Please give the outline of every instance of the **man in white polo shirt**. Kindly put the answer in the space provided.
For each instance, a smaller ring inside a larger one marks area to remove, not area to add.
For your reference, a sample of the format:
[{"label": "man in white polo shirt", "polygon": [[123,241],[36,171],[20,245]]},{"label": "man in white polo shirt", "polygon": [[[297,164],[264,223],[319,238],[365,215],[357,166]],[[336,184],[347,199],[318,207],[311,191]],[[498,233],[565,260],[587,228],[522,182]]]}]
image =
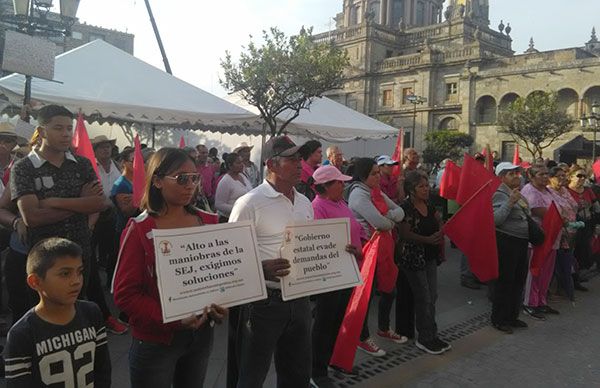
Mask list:
[{"label": "man in white polo shirt", "polygon": [[268,372],[274,353],[277,376],[277,386],[282,387],[308,387],[311,374],[311,314],[308,297],[285,302],[281,300],[280,278],[288,274],[290,266],[288,261],[279,257],[285,227],[295,221],[313,220],[313,211],[310,201],[293,188],[300,181],[301,165],[297,146],[286,136],[278,136],[270,139],[265,145],[264,156],[268,175],[263,183],[236,201],[230,216],[229,222],[248,220],[254,221],[268,292],[267,299],[247,305],[242,308],[238,354],[239,368],[238,388],[255,387],[262,387]]}]

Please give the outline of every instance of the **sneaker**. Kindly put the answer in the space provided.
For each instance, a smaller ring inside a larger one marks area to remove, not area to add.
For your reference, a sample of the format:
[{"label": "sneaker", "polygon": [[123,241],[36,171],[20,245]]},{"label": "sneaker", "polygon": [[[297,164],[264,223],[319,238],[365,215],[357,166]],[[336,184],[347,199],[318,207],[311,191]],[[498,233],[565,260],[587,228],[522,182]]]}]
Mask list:
[{"label": "sneaker", "polygon": [[580,282],[576,282],[575,284],[574,282],[574,288],[575,290],[585,292],[589,291],[589,289],[581,284]]},{"label": "sneaker", "polygon": [[443,340],[439,339],[441,338],[437,338],[433,341],[436,341],[441,348],[442,346],[443,351],[447,351],[452,349],[452,346],[448,343]]},{"label": "sneaker", "polygon": [[408,338],[397,333],[390,329],[386,331],[379,330],[377,333],[378,336],[385,339],[389,340],[398,344],[402,344],[407,342]]},{"label": "sneaker", "polygon": [[542,312],[538,311],[538,309],[534,307],[527,306],[523,306],[523,310],[525,314],[530,316],[531,318],[542,321],[545,321],[546,319]]},{"label": "sneaker", "polygon": [[516,320],[510,323],[510,326],[514,328],[527,328],[528,326],[528,324],[522,320],[516,319]]},{"label": "sneaker", "polygon": [[114,334],[120,335],[126,333],[128,329],[127,330],[127,326],[126,326],[121,323],[115,318],[113,316],[109,316],[106,321],[105,324],[108,331]]},{"label": "sneaker", "polygon": [[370,355],[377,357],[381,357],[386,355],[386,352],[382,349],[370,338],[369,338],[364,341],[360,342],[358,345],[358,349]]},{"label": "sneaker", "polygon": [[546,314],[550,314],[559,315],[560,313],[559,311],[554,309],[547,305],[543,306],[540,306],[539,309],[542,313]]},{"label": "sneaker", "polygon": [[332,365],[329,365],[329,368],[335,373],[340,374],[347,377],[359,377],[360,373],[355,369],[354,368],[350,371],[340,367]]},{"label": "sneaker", "polygon": [[415,343],[417,347],[418,348],[428,353],[433,355],[437,355],[441,354],[445,351],[444,350],[441,345],[434,340],[421,343],[418,339]]}]

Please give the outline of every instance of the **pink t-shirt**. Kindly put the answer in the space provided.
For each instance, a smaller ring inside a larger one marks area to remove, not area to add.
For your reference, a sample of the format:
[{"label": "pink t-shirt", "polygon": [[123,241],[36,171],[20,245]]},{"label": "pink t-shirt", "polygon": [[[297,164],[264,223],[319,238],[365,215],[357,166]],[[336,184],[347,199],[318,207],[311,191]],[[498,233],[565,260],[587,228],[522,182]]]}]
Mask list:
[{"label": "pink t-shirt", "polygon": [[319,195],[318,194],[312,203],[314,214],[314,219],[348,218],[350,219],[351,244],[357,248],[362,250],[362,246],[361,239],[367,240],[364,230],[355,218],[352,212],[343,200],[336,202],[326,199]]},{"label": "pink t-shirt", "polygon": [[206,197],[209,198],[213,198],[215,193],[217,184],[215,176],[216,168],[213,164],[208,164],[204,166],[197,166],[197,170],[201,177],[201,183],[203,191]]},{"label": "pink t-shirt", "polygon": [[398,203],[399,200],[398,195],[399,197],[398,182],[398,178],[393,176],[389,176],[382,174],[380,176],[380,185],[381,191],[387,195],[393,202]]},{"label": "pink t-shirt", "polygon": [[[555,201],[560,213],[560,204],[557,202],[556,197],[549,189],[544,187],[543,190],[539,190],[529,183],[521,190],[521,194],[525,197],[529,204],[530,209],[541,208],[548,209],[551,205],[553,201]],[[561,238],[562,232],[560,232],[558,236],[556,241],[553,246],[553,249],[558,249]],[[541,225],[542,223],[542,219],[532,214],[532,218]]]}]

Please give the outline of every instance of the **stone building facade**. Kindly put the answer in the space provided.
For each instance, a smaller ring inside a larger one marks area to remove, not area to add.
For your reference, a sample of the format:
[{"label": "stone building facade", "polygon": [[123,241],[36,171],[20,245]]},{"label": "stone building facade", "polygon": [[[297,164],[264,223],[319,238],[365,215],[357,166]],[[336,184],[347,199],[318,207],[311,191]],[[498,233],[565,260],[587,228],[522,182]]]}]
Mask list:
[{"label": "stone building facade", "polygon": [[[124,32],[108,29],[102,27],[90,25],[76,21],[71,29],[72,33],[70,37],[51,37],[47,38],[56,43],[57,55],[83,45],[97,39],[101,39],[114,46],[132,55],[134,51],[134,35]],[[13,15],[13,4],[12,0],[0,0],[0,14],[4,14]],[[60,15],[50,12],[46,18],[60,20]],[[7,28],[0,20],[0,29]]]},{"label": "stone building facade", "polygon": [[[600,102],[600,45],[594,31],[588,42],[581,47],[541,52],[535,49],[533,39],[526,53],[516,54],[512,51],[511,26],[501,23],[496,30],[490,27],[489,16],[490,9],[488,0],[451,0],[444,11],[444,0],[344,0],[343,12],[336,16],[336,30],[315,36],[317,41],[330,41],[346,50],[350,59],[350,67],[346,72],[343,88],[329,92],[330,97],[350,107],[398,127],[404,127],[408,134],[405,144],[414,143],[417,148],[423,149],[425,132],[443,129],[453,129],[472,134],[475,139],[474,149],[480,149],[488,144],[506,159],[511,159],[514,143],[509,136],[500,132],[497,123],[498,112],[519,96],[523,97],[540,90],[558,93],[560,106],[576,119],[591,110],[591,104],[596,101]],[[585,131],[577,124],[571,133],[560,138],[547,152],[547,156],[552,156],[554,149],[580,134],[592,139],[591,133]]]}]

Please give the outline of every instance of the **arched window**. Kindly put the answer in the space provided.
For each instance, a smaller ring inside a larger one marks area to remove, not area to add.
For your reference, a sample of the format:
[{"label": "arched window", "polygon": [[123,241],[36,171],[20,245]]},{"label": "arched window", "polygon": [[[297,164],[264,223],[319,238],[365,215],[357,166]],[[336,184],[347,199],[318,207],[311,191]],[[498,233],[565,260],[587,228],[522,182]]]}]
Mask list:
[{"label": "arched window", "polygon": [[458,130],[458,123],[456,119],[452,117],[445,117],[440,123],[438,127],[441,130]]},{"label": "arched window", "polygon": [[477,114],[477,124],[492,124],[496,122],[497,116],[497,108],[496,101],[493,97],[489,96],[482,96],[478,101],[476,106]]},{"label": "arched window", "polygon": [[567,88],[559,91],[558,94],[558,105],[561,110],[566,113],[570,115],[574,118],[579,118],[578,111],[579,96],[576,91],[572,89]]},{"label": "arched window", "polygon": [[595,103],[600,103],[600,86],[596,86],[589,88],[585,93],[583,98],[584,102],[584,114],[588,114],[592,112],[592,105]]},{"label": "arched window", "polygon": [[392,0],[391,15],[392,15],[391,19],[391,23],[392,27],[397,27],[402,19],[404,18],[404,0]]},{"label": "arched window", "polygon": [[511,92],[512,93],[508,93],[501,98],[499,106],[500,111],[502,111],[506,109],[515,101],[519,98],[519,95]]}]

